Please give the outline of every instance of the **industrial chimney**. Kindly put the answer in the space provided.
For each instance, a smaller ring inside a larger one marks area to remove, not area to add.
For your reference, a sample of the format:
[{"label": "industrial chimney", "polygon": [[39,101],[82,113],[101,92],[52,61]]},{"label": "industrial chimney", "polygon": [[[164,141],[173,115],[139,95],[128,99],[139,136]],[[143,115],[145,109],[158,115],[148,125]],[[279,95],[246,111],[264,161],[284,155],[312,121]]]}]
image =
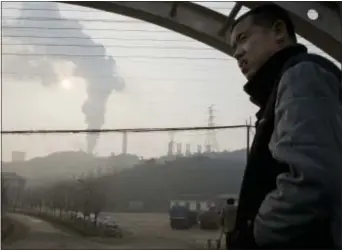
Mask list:
[{"label": "industrial chimney", "polygon": [[170,141],[168,144],[168,156],[172,156],[173,154],[173,143],[174,145],[173,141]]},{"label": "industrial chimney", "polygon": [[122,147],[122,154],[127,154],[127,132],[123,132]]},{"label": "industrial chimney", "polygon": [[186,150],[185,154],[186,156],[190,156],[191,154],[191,148],[190,144],[186,144]]},{"label": "industrial chimney", "polygon": [[181,143],[177,143],[177,155],[182,155],[182,144]]},{"label": "industrial chimney", "polygon": [[202,154],[202,146],[201,145],[197,145],[197,154]]}]

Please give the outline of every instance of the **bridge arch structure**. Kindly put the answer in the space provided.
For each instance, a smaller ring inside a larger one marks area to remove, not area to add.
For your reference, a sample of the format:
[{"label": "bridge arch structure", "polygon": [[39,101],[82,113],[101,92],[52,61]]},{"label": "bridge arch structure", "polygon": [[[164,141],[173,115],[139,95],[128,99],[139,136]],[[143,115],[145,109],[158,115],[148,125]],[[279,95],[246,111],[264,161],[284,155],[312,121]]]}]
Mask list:
[{"label": "bridge arch structure", "polygon": [[[166,2],[162,1],[148,2],[125,1],[121,2],[113,1],[61,1],[61,3],[71,4],[123,15],[135,18],[155,24],[182,34],[197,40],[221,51],[231,56],[233,51],[227,42],[229,34],[229,28],[232,23],[243,6],[250,8],[258,7],[266,2],[251,1],[236,2],[229,15],[227,16],[210,9],[191,2]],[[274,3],[285,9],[289,12],[296,27],[297,34],[304,38],[338,61],[342,62],[342,3],[336,2],[281,2],[275,1]],[[315,14],[310,16],[310,12]]]}]

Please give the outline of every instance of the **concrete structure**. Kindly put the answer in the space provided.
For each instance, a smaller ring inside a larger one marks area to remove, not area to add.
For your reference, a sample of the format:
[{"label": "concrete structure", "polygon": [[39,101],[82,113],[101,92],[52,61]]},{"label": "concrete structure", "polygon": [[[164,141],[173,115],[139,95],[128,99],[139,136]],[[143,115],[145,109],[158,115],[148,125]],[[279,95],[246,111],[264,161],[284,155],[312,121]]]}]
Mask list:
[{"label": "concrete structure", "polygon": [[25,161],[26,155],[26,153],[21,151],[13,151],[12,154],[12,162],[18,162]]},{"label": "concrete structure", "polygon": [[122,154],[125,154],[123,155],[127,154],[127,132],[123,132],[122,145]]},{"label": "concrete structure", "polygon": [[[150,22],[190,37],[215,48],[229,55],[232,55],[232,49],[228,43],[229,29],[230,26],[239,12],[242,6],[253,8],[265,3],[261,1],[251,1],[237,2],[228,17],[208,8],[189,2],[167,2],[163,1],[153,2],[139,2],[133,1],[115,2],[116,1],[105,2],[101,1],[63,2],[62,3],[72,4],[124,15],[145,21]],[[278,2],[273,2],[288,11],[295,25],[298,34],[312,43],[337,60],[342,62],[342,36],[341,32],[342,28],[340,12],[341,7],[339,2]],[[313,11],[317,14],[313,17],[310,17],[309,12]]]}]

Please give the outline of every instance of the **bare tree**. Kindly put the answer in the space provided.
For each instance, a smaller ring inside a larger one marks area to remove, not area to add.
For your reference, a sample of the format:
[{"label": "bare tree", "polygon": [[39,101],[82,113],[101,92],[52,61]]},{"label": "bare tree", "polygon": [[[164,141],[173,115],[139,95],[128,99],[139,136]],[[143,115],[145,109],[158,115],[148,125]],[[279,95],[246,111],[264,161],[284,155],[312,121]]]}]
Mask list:
[{"label": "bare tree", "polygon": [[[32,190],[27,190],[25,193],[25,203],[31,208],[41,212],[43,206],[51,211],[54,216],[58,215],[56,212],[59,211],[59,215],[60,219],[64,213],[70,214],[70,219],[76,219],[78,212],[82,212],[84,216],[84,219],[89,218],[93,213],[94,217],[94,225],[97,225],[99,215],[103,210],[105,206],[106,196],[106,191],[104,182],[97,177],[90,176],[83,179],[80,179],[76,181],[72,180],[60,182],[48,187]],[[84,223],[85,226],[90,224]]]},{"label": "bare tree", "polygon": [[90,214],[94,214],[94,224],[96,225],[98,220],[98,216],[100,212],[104,210],[105,204],[105,199],[106,197],[105,192],[106,192],[103,185],[101,185],[101,182],[97,181],[97,178],[88,178],[84,180],[78,180],[78,181],[81,185],[83,189],[83,210],[84,216],[90,217]]},{"label": "bare tree", "polygon": [[2,184],[1,187],[1,203],[2,209],[1,207],[2,215],[3,215],[7,212],[8,204],[8,199],[6,187]]}]

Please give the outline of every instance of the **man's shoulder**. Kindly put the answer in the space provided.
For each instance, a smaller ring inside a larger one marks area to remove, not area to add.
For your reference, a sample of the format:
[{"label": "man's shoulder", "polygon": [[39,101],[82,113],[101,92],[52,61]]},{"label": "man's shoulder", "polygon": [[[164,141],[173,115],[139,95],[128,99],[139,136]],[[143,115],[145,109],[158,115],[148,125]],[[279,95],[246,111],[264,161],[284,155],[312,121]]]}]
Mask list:
[{"label": "man's shoulder", "polygon": [[303,53],[292,57],[285,63],[283,68],[282,70],[282,74],[286,72],[288,70],[296,66],[301,65],[311,65],[312,67],[316,67],[318,66],[326,71],[331,73],[336,76],[340,81],[341,79],[341,70],[330,60],[322,56],[316,54],[308,53]]},{"label": "man's shoulder", "polygon": [[[319,55],[311,54],[301,54],[290,59],[286,62],[280,80],[277,90],[277,104],[281,98],[282,101],[290,98],[294,98],[298,100],[304,96],[312,98],[320,96],[325,96],[332,100],[334,104],[342,102],[342,95],[341,72],[339,68],[331,61]],[[336,99],[339,102],[335,102]]]}]

